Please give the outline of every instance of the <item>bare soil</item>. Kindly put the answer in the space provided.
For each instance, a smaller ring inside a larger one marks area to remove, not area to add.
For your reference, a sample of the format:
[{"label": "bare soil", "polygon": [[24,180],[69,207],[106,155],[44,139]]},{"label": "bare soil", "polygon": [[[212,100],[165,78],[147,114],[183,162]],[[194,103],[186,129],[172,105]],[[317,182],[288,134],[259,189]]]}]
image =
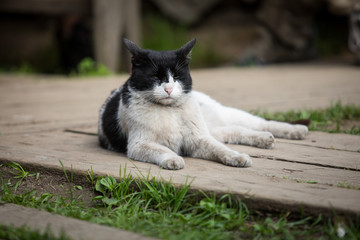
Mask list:
[{"label": "bare soil", "polygon": [[[70,196],[69,181],[66,179],[64,171],[63,173],[50,170],[38,169],[28,169],[24,168],[25,170],[30,172],[30,174],[36,174],[27,177],[22,180],[15,177],[17,176],[10,172],[15,170],[5,165],[0,167],[0,179],[6,184],[13,186],[19,181],[21,181],[21,183],[14,193],[20,194],[24,194],[30,191],[35,191],[37,196],[46,193],[61,195],[64,198],[69,198]],[[70,181],[70,186],[74,198],[80,197],[81,200],[87,205],[94,205],[92,199],[95,195],[93,186],[87,180],[85,176],[74,175],[72,181]],[[71,177],[69,173],[67,173],[69,178]],[[81,189],[77,188],[81,185]],[[38,174],[38,177],[35,175]]]}]

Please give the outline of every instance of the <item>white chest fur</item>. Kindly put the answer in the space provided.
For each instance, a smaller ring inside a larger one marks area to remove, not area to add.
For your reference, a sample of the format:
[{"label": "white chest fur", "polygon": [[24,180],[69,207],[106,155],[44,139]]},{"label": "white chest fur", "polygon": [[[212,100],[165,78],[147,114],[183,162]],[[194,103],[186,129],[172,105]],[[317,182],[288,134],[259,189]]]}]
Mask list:
[{"label": "white chest fur", "polygon": [[141,101],[133,101],[129,107],[121,106],[118,114],[122,116],[121,119],[122,129],[124,129],[130,143],[141,139],[146,139],[160,144],[169,148],[179,154],[184,146],[191,145],[191,136],[196,136],[207,133],[207,129],[200,112],[198,104],[191,94],[183,105],[176,107],[167,106]]}]

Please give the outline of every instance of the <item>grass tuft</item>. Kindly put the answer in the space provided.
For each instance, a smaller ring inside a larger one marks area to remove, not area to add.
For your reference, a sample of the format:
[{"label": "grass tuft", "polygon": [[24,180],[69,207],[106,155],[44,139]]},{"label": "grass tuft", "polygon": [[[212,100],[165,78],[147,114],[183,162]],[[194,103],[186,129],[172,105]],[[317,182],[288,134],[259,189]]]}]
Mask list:
[{"label": "grass tuft", "polygon": [[[26,177],[36,176],[36,179],[40,178],[39,177],[39,173],[30,173],[29,171],[25,171],[21,165],[15,162],[12,162],[3,164],[9,168],[9,172],[14,175],[14,179],[20,179],[15,183],[14,188],[15,192],[24,179],[28,178]],[[7,183],[10,184],[10,183],[11,182]]]},{"label": "grass tuft", "polygon": [[285,122],[295,122],[302,119],[306,119],[311,120],[309,130],[314,131],[322,131],[332,133],[344,133],[356,135],[360,135],[360,126],[352,126],[349,131],[345,127],[346,121],[358,121],[357,125],[360,124],[360,106],[354,105],[355,104],[344,105],[338,100],[335,104],[331,104],[330,107],[324,109],[291,111],[283,112],[279,112],[271,113],[267,111],[252,111],[252,113],[259,116],[269,120],[273,120]]}]

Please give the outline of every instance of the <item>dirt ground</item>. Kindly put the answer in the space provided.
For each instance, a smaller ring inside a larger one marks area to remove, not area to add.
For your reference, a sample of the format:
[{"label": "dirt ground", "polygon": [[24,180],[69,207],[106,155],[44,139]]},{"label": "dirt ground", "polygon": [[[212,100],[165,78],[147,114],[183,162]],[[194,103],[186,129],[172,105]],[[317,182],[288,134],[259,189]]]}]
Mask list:
[{"label": "dirt ground", "polygon": [[[38,196],[44,193],[57,194],[65,198],[70,198],[69,182],[66,178],[64,172],[60,172],[54,171],[50,169],[29,169],[24,166],[24,171],[28,171],[32,175],[27,177],[22,180],[16,177],[16,175],[12,174],[13,169],[9,167],[4,163],[0,168],[0,179],[6,184],[10,186],[14,186],[19,180],[21,183],[14,193],[20,194],[24,194],[30,191],[34,190]],[[90,206],[94,203],[92,199],[95,195],[94,188],[86,178],[86,176],[80,176],[76,174],[73,174],[73,181],[70,180],[70,185],[74,198],[80,197],[84,204]],[[67,172],[69,178],[71,178],[71,173]],[[81,189],[77,188],[81,185]]]},{"label": "dirt ground", "polygon": [[[347,132],[351,131],[351,129],[355,127],[359,128],[360,126],[360,120],[358,119],[354,120],[345,120],[341,125],[340,129],[341,131],[345,131]],[[336,129],[336,123],[334,123],[327,128],[329,130]]]}]

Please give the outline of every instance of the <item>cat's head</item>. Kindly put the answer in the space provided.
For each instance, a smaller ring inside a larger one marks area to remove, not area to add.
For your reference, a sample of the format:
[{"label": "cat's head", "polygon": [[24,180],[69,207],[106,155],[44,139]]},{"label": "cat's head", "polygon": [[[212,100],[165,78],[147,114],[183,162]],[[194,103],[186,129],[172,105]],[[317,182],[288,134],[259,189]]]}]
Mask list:
[{"label": "cat's head", "polygon": [[192,81],[189,68],[190,58],[191,51],[196,41],[196,39],[191,40],[182,47],[176,50],[162,51],[157,51],[145,49],[142,49],[127,39],[124,39],[124,43],[132,55],[132,72],[128,82],[130,88],[135,91],[149,101],[160,104],[167,105],[178,105],[182,103],[192,88]]}]

